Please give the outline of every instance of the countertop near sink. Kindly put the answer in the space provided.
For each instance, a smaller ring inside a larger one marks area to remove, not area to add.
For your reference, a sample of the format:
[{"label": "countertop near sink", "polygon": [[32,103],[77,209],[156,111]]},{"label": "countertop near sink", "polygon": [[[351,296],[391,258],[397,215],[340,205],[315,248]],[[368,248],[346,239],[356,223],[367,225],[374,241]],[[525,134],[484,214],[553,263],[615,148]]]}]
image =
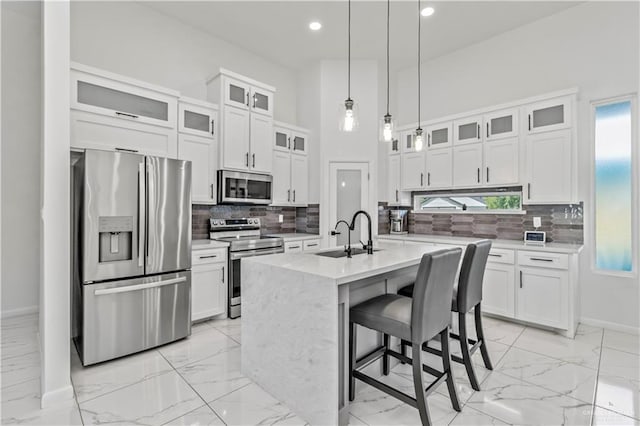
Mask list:
[{"label": "countertop near sink", "polygon": [[192,240],[192,250],[214,249],[217,248],[226,248],[230,245],[227,243],[213,240],[205,239],[200,239],[196,240]]},{"label": "countertop near sink", "polygon": [[289,242],[309,240],[320,239],[320,235],[316,234],[302,233],[283,233],[281,234],[270,234],[267,236],[274,237],[278,237],[283,238],[284,242]]},{"label": "countertop near sink", "polygon": [[[578,253],[583,249],[583,244],[553,243],[545,243],[544,245],[532,244],[527,244],[522,241],[498,239],[491,239],[493,248],[510,249],[533,251],[550,252],[564,253],[573,254]],[[481,238],[455,237],[420,234],[382,234],[377,236],[379,241],[389,240],[410,241],[417,242],[464,245],[481,240]]]}]

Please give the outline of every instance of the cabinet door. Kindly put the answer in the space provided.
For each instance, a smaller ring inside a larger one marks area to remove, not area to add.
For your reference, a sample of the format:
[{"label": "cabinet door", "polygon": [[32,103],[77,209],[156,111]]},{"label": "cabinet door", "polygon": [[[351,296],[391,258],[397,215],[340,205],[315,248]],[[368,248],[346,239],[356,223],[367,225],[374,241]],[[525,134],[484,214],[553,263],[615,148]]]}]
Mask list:
[{"label": "cabinet door", "polygon": [[530,134],[563,129],[571,126],[571,113],[572,97],[565,97],[546,101],[530,105],[526,107],[527,121],[527,129]]},{"label": "cabinet door", "polygon": [[224,103],[231,106],[245,110],[249,110],[250,100],[250,86],[240,81],[227,77],[223,77],[224,93]]},{"label": "cabinet door", "polygon": [[216,122],[217,111],[215,110],[187,103],[180,102],[179,105],[178,128],[179,132],[203,137],[213,137],[216,131],[215,120]]},{"label": "cabinet door", "polygon": [[427,188],[447,188],[452,186],[452,151],[451,147],[446,149],[430,150],[427,153]]},{"label": "cabinet door", "polygon": [[547,203],[570,203],[572,198],[572,185],[571,130],[563,130],[554,132],[548,132],[527,136],[526,153],[526,175],[527,183],[524,204]]},{"label": "cabinet door", "polygon": [[192,267],[192,293],[191,297],[192,303],[191,309],[192,321],[196,321],[202,319],[225,313],[226,299],[226,270],[224,262],[223,263],[200,265]]},{"label": "cabinet door", "polygon": [[491,262],[487,262],[483,282],[482,311],[512,318],[515,317],[515,266]]},{"label": "cabinet door", "polygon": [[180,134],[178,138],[178,158],[182,160],[187,160],[192,162],[192,178],[191,191],[192,203],[201,203],[208,204],[215,203],[216,199],[215,177],[215,145],[213,139],[194,136],[186,134]]},{"label": "cabinet door", "polygon": [[272,205],[288,205],[291,201],[291,153],[273,150],[273,162]]},{"label": "cabinet door", "polygon": [[407,153],[402,155],[402,189],[406,190],[415,189],[423,189],[426,183],[425,162],[425,154],[423,150],[422,152]]},{"label": "cabinet door", "polygon": [[303,241],[295,241],[293,242],[289,242],[285,243],[285,245],[284,249],[285,253],[302,253],[303,251]]},{"label": "cabinet door", "polygon": [[306,154],[308,147],[308,136],[304,133],[292,131],[291,134],[291,149],[293,153],[302,154]]},{"label": "cabinet door", "polygon": [[224,131],[222,144],[223,146],[223,168],[248,170],[249,162],[249,119],[250,115],[249,111],[228,107],[224,109]]},{"label": "cabinet door", "polygon": [[469,187],[481,185],[482,179],[482,144],[467,145],[459,146],[453,148],[453,185],[457,187]]},{"label": "cabinet door", "polygon": [[288,129],[278,127],[274,127],[274,138],[273,149],[285,152],[289,152],[291,147],[291,139],[290,134]]},{"label": "cabinet door", "polygon": [[291,199],[293,204],[298,205],[306,205],[308,202],[308,158],[304,155],[291,154],[291,184],[292,190]]},{"label": "cabinet door", "polygon": [[427,143],[427,147],[431,149],[449,147],[452,145],[452,123],[451,122],[447,123],[444,123],[427,127],[426,131]]},{"label": "cabinet door", "polygon": [[460,144],[480,142],[482,141],[482,123],[483,125],[482,116],[476,116],[474,117],[470,117],[463,119],[454,121],[453,125],[454,137],[454,144]]},{"label": "cabinet door", "polygon": [[272,154],[271,141],[273,130],[273,120],[269,117],[256,114],[251,114],[250,121],[250,168],[256,172],[271,173],[272,169]]},{"label": "cabinet door", "polygon": [[484,143],[485,177],[485,184],[492,185],[515,184],[519,182],[519,138],[510,138],[493,141],[488,141]]},{"label": "cabinet door", "polygon": [[388,168],[387,191],[387,201],[390,203],[400,203],[400,179],[401,167],[400,169],[401,155],[390,155],[388,161]]},{"label": "cabinet door", "polygon": [[518,108],[510,109],[493,112],[484,116],[485,130],[485,140],[493,140],[513,137],[518,135]]},{"label": "cabinet door", "polygon": [[406,131],[401,133],[400,139],[401,151],[404,152],[415,152],[415,147],[414,140],[415,136],[414,129],[410,131]]},{"label": "cabinet door", "polygon": [[517,290],[517,318],[521,320],[563,329],[568,329],[568,272],[541,268],[531,268],[519,267],[519,282]]},{"label": "cabinet door", "polygon": [[320,240],[318,239],[315,239],[311,240],[305,240],[303,243],[303,251],[305,251],[305,252],[318,250],[320,247]]},{"label": "cabinet door", "polygon": [[251,87],[251,112],[262,114],[271,117],[273,116],[273,93],[267,90],[255,87]]}]

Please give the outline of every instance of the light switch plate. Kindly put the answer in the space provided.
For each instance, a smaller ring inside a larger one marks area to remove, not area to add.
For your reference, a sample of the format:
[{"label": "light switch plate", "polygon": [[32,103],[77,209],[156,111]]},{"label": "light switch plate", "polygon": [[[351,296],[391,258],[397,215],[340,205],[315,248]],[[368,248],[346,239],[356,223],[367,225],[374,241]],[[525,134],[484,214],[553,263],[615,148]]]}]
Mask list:
[{"label": "light switch plate", "polygon": [[534,217],[533,220],[533,224],[534,228],[537,228],[541,227],[541,217]]},{"label": "light switch plate", "polygon": [[283,223],[283,216],[281,213],[278,217],[279,223]]}]

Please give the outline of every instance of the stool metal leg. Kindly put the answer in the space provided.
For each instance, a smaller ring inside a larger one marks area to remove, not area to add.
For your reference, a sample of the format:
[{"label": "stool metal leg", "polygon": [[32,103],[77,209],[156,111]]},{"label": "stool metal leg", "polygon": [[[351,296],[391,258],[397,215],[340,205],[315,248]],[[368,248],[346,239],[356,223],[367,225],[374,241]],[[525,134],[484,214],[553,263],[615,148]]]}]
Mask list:
[{"label": "stool metal leg", "polygon": [[414,386],[418,411],[420,415],[422,425],[429,426],[432,424],[430,418],[429,412],[426,399],[425,388],[422,372],[423,370],[422,344],[416,343],[412,343],[412,363]]},{"label": "stool metal leg", "polygon": [[355,397],[355,385],[354,370],[356,367],[356,332],[357,328],[356,323],[350,321],[349,346],[349,401],[353,401]]},{"label": "stool metal leg", "polygon": [[459,324],[459,333],[462,356],[469,380],[474,390],[479,391],[480,389],[475,373],[472,362],[468,344],[468,339],[466,325],[466,313],[459,312],[458,316]]},{"label": "stool metal leg", "polygon": [[385,350],[385,352],[383,356],[383,375],[388,376],[390,371],[389,364],[389,356],[387,352],[390,348],[390,336],[387,334],[383,334],[383,343]]},{"label": "stool metal leg", "polygon": [[453,374],[451,366],[451,361],[449,347],[449,332],[448,328],[440,333],[441,344],[442,350],[443,372],[447,376],[446,380],[449,394],[454,409],[459,412],[461,411],[460,403],[457,394],[454,381]]},{"label": "stool metal leg", "polygon": [[494,370],[493,369],[489,356],[486,342],[483,331],[481,315],[481,305],[480,303],[475,306],[474,310],[475,320],[475,325],[477,340],[481,342],[480,347],[482,357],[486,368],[490,370]]}]

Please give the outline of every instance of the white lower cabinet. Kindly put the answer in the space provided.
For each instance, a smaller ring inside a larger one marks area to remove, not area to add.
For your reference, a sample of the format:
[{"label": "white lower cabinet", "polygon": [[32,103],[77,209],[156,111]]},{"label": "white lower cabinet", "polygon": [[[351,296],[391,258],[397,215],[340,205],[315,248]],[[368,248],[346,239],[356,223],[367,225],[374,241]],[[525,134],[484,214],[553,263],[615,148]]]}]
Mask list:
[{"label": "white lower cabinet", "polygon": [[192,252],[192,269],[191,273],[192,279],[192,289],[191,300],[192,300],[191,313],[192,321],[196,321],[226,313],[227,277],[226,247],[225,249],[213,249],[197,250]]},{"label": "white lower cabinet", "polygon": [[304,242],[302,241],[293,241],[289,242],[285,242],[285,246],[284,247],[285,253],[299,253],[303,252],[304,246]]},{"label": "white lower cabinet", "polygon": [[320,247],[320,240],[318,239],[314,239],[312,240],[305,240],[303,243],[303,251],[314,251],[319,249]]},{"label": "white lower cabinet", "polygon": [[521,320],[557,328],[567,329],[568,272],[566,271],[543,268],[519,267],[519,278],[517,304],[517,318]]},{"label": "white lower cabinet", "polygon": [[488,261],[484,275],[483,288],[482,308],[483,312],[509,317],[511,318],[515,317],[515,296],[514,292],[515,272],[515,268],[513,264],[504,264]]}]

